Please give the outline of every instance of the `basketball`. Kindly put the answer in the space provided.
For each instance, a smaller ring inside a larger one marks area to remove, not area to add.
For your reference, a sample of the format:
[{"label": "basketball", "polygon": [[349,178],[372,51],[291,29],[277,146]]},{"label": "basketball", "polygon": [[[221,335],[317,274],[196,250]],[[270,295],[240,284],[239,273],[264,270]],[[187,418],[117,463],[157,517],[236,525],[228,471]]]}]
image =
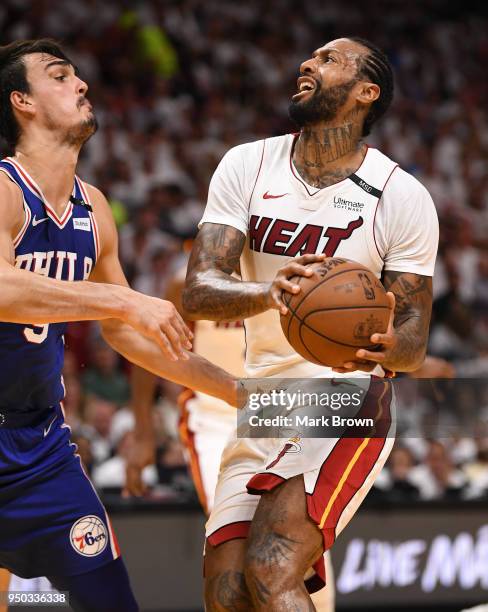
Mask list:
[{"label": "basketball", "polygon": [[354,261],[341,258],[329,258],[321,262],[310,264],[313,273],[310,277],[294,276],[292,281],[300,286],[301,291],[295,295],[283,291],[283,300],[288,309],[288,313],[280,316],[282,329],[288,341],[295,351],[309,361],[325,366],[340,367],[346,362],[355,360],[356,351],[361,348],[372,350],[375,346],[371,345],[370,338],[373,333],[385,333],[388,325],[390,310],[387,294],[382,284],[368,268]]}]

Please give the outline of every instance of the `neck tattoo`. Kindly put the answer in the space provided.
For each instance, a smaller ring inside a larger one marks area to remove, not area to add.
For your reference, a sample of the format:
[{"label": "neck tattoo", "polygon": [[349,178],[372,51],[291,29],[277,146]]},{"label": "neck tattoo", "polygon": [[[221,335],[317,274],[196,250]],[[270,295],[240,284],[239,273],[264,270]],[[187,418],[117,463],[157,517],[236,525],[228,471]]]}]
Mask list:
[{"label": "neck tattoo", "polygon": [[[353,123],[346,123],[340,126],[316,129],[304,128],[301,132],[296,144],[293,158],[295,167],[305,181],[316,188],[321,188],[332,185],[353,173],[357,167],[342,166],[334,163],[344,157],[360,150],[360,136],[357,125]],[[333,167],[326,166],[333,163]]]}]

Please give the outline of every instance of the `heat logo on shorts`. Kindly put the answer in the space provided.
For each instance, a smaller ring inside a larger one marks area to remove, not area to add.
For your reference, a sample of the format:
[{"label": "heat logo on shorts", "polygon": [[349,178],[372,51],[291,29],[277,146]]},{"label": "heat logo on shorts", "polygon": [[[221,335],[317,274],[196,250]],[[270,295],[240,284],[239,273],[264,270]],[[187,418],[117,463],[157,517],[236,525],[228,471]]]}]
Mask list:
[{"label": "heat logo on shorts", "polygon": [[266,466],[266,469],[270,469],[276,465],[286,453],[297,453],[301,452],[302,448],[299,442],[301,437],[295,437],[289,439],[280,452],[276,458],[276,459]]},{"label": "heat logo on shorts", "polygon": [[74,549],[80,554],[84,556],[95,556],[103,552],[107,545],[108,536],[106,526],[98,516],[88,515],[77,520],[73,525],[70,532],[70,542]]}]

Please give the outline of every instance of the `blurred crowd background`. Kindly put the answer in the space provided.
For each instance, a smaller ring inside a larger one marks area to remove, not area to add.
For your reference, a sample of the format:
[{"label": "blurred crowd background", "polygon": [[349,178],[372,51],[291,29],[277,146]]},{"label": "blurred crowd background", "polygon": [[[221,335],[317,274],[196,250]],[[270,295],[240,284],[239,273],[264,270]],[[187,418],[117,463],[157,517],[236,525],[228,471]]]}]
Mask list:
[{"label": "blurred crowd background", "polygon": [[[370,0],[366,9],[362,1],[280,0],[234,2],[222,0],[151,0],[125,2],[121,0],[4,0],[0,6],[2,45],[15,39],[48,36],[61,40],[89,86],[88,96],[94,105],[101,128],[84,148],[79,169],[80,176],[98,186],[109,198],[120,232],[120,254],[128,279],[136,289],[157,296],[163,295],[168,283],[183,263],[185,246],[192,239],[204,207],[210,177],[221,157],[233,145],[294,130],[286,113],[300,63],[326,41],[349,34],[367,37],[387,51],[396,73],[396,93],[393,107],[367,140],[420,179],[432,193],[441,223],[441,241],[434,282],[434,308],[429,353],[441,360],[431,360],[419,375],[486,378],[488,371],[488,83],[485,72],[488,61],[488,21],[480,4],[467,2]],[[124,484],[124,462],[133,442],[129,368],[100,338],[96,324],[72,324],[67,343],[65,378],[67,390],[66,409],[81,455],[98,488],[119,491]],[[488,416],[488,398],[481,393],[477,398],[477,410],[468,416],[477,432],[476,439],[455,426],[463,407],[463,391],[444,391],[444,400],[450,402],[451,436],[440,439],[436,427],[426,425],[425,411],[417,410],[408,423],[412,437],[400,441],[378,483],[375,494],[386,500],[487,498],[488,494],[488,434],[483,425]],[[193,495],[177,433],[178,411],[175,400],[180,389],[162,381],[154,404],[159,446],[156,465],[146,469],[145,479],[159,499],[188,499]]]}]

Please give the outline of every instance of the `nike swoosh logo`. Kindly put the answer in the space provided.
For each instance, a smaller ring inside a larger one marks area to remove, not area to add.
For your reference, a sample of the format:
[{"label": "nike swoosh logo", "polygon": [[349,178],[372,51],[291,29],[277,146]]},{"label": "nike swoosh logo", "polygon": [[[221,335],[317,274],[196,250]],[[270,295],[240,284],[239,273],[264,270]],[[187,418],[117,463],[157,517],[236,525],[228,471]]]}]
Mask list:
[{"label": "nike swoosh logo", "polygon": [[263,199],[274,199],[283,197],[290,194],[288,194],[288,193],[276,195],[269,194],[269,193],[267,190],[263,195]]},{"label": "nike swoosh logo", "polygon": [[45,427],[44,430],[44,436],[45,438],[48,434],[53,424],[57,418],[57,416],[55,416],[46,429]]},{"label": "nike swoosh logo", "polygon": [[43,222],[49,219],[48,218],[48,217],[37,220],[35,214],[32,221],[32,226],[34,227]]}]

